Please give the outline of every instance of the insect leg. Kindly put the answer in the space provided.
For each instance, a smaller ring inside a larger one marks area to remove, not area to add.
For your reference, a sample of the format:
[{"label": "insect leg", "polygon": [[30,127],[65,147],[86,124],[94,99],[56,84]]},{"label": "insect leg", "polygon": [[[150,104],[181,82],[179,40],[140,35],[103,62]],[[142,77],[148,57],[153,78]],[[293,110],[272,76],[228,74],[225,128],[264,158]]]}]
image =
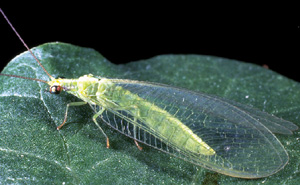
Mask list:
[{"label": "insect leg", "polygon": [[142,147],[140,146],[139,145],[137,141],[135,139],[134,141],[139,150],[142,151]]},{"label": "insect leg", "polygon": [[[136,139],[137,137],[137,132],[136,134],[137,126],[136,128],[137,121],[137,117],[140,117],[140,112],[137,106],[133,105],[132,106],[124,107],[126,106],[122,107],[119,107],[119,111],[120,110],[131,110],[132,115],[134,115],[134,118],[133,123],[135,123],[131,125],[133,125],[133,138],[135,143],[139,150],[143,150],[142,149],[141,145],[140,147]],[[127,127],[129,134],[130,136],[131,134],[129,130],[129,123],[127,123]],[[117,110],[118,110],[118,109],[114,109]]]},{"label": "insect leg", "polygon": [[108,148],[110,147],[109,141],[109,138],[107,136],[104,132],[103,130],[97,122],[96,119],[98,117],[104,112],[105,108],[102,107],[100,111],[98,112],[93,116],[93,120],[94,122],[106,138],[107,149]]},{"label": "insect leg", "polygon": [[57,127],[57,130],[61,129],[61,128],[65,123],[67,121],[67,117],[68,111],[69,106],[79,106],[87,104],[87,102],[72,102],[68,104],[67,105],[67,106],[64,119],[63,123]]},{"label": "insect leg", "polygon": [[[134,128],[133,127],[134,137],[135,138],[137,138],[136,133],[136,126],[137,125],[133,124]],[[140,147],[137,141],[135,140],[137,139],[134,139],[134,141],[139,150],[143,150],[142,149],[141,145]],[[134,121],[134,123],[137,123],[137,119],[135,116]],[[137,112],[139,112],[138,109]]]}]

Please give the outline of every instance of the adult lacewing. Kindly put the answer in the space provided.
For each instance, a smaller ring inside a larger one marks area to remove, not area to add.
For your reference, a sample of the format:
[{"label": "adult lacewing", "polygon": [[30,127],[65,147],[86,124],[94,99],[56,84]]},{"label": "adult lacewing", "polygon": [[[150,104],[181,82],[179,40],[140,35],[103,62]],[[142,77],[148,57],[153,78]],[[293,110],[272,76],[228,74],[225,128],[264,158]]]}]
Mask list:
[{"label": "adult lacewing", "polygon": [[9,21],[4,12],[0,9],[3,16],[21,41],[50,79],[49,81],[7,74],[0,74],[4,76],[27,79],[45,83],[50,86],[49,93],[58,94],[64,91],[77,97],[83,101],[68,103],[63,122],[57,129],[61,128],[67,120],[67,114],[70,106],[90,105],[95,114],[92,119],[106,138],[107,149],[110,145],[109,140],[97,121],[98,117],[109,126],[134,140],[138,148],[142,149],[138,143],[142,143],[195,164],[226,175],[242,178],[259,178],[269,176],[284,168],[289,159],[287,152],[273,133],[290,134],[299,127],[292,123],[245,105],[226,99],[211,95],[161,84],[121,79],[113,79],[102,77],[97,77],[90,74],[82,76],[77,79],[54,78],[47,71],[25,43]]}]

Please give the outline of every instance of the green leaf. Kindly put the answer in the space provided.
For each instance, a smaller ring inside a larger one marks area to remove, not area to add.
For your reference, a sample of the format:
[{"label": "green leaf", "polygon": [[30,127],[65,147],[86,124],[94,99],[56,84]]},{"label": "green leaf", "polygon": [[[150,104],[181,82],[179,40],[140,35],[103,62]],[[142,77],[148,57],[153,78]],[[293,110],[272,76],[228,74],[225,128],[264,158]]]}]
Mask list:
[{"label": "green leaf", "polygon": [[[269,177],[255,180],[246,180],[225,176],[199,167],[146,146],[139,152],[132,139],[122,135],[103,124],[101,126],[110,139],[111,148],[107,149],[104,137],[91,120],[93,113],[89,106],[75,107],[71,108],[68,115],[68,122],[59,132],[55,128],[62,123],[67,103],[81,100],[64,93],[55,96],[46,92],[47,85],[39,82],[0,76],[0,184],[7,184],[19,183],[38,184],[163,184],[221,183],[232,184],[240,183],[247,184],[267,183],[272,184],[297,184],[300,180],[299,164],[300,152],[299,142],[300,138],[299,130],[290,136],[276,135],[289,153],[290,162],[284,169]],[[84,48],[62,43],[50,43],[35,47],[33,51],[51,75],[58,77],[76,78],[89,73],[99,76],[157,82],[217,95],[249,105],[295,123],[299,126],[300,96],[300,84],[272,71],[255,65],[217,57],[194,55],[164,55],[123,65],[115,65],[109,62],[101,55],[92,49]],[[11,74],[46,80],[50,80],[29,53],[25,52],[12,60],[7,66],[2,73]]]}]

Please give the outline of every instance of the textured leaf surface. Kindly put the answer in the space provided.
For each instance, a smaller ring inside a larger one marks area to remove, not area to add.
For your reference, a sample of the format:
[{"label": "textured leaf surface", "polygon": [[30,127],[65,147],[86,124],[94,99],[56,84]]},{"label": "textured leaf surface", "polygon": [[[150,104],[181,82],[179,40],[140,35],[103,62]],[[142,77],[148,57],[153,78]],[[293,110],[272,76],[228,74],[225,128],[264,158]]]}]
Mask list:
[{"label": "textured leaf surface", "polygon": [[[288,151],[290,158],[289,164],[282,170],[276,174],[266,178],[254,180],[237,179],[212,172],[145,146],[143,151],[139,151],[132,140],[112,130],[104,125],[102,127],[110,139],[111,149],[106,149],[105,139],[91,119],[93,113],[88,106],[78,107],[70,109],[68,123],[58,132],[55,127],[62,123],[67,103],[79,100],[65,93],[56,96],[45,92],[46,85],[38,82],[0,76],[0,183],[79,184],[132,184],[136,183],[151,184],[186,184],[197,183],[255,184],[260,183],[271,184],[278,183],[297,184],[300,179],[299,165],[300,151],[300,132],[296,131],[294,135],[286,136],[276,135]],[[118,66],[111,63],[94,50],[61,43],[49,43],[38,47],[32,50],[42,62],[49,73],[56,77],[76,78],[82,75],[91,73],[99,76],[157,82],[216,95],[250,105],[295,123],[299,126],[300,98],[300,84],[288,79],[276,73],[258,66],[241,62],[216,57],[193,55],[163,55],[149,59]],[[46,75],[26,51],[12,60],[2,73],[12,74],[48,80]]]}]

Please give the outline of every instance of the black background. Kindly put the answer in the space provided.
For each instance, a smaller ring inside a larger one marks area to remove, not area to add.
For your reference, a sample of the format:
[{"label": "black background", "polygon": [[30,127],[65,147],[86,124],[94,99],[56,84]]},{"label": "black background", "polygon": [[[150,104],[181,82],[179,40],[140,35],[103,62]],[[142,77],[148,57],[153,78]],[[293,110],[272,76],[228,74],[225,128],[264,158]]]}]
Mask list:
[{"label": "black background", "polygon": [[[235,11],[221,8],[217,9],[199,5],[189,5],[173,7],[168,5],[157,5],[153,6],[136,4],[132,5],[124,4],[117,4],[110,6],[99,4],[84,6],[79,4],[75,7],[71,4],[63,6],[59,4],[25,6],[18,5],[7,7],[1,7],[30,48],[47,42],[60,41],[80,46],[94,48],[110,61],[117,64],[148,58],[162,54],[200,54],[218,56],[261,65],[267,64],[270,69],[300,82],[299,68],[299,38],[300,26],[299,22],[288,21],[280,16],[275,17],[267,13],[263,16],[256,16],[256,10],[246,11],[242,9]],[[0,17],[0,56],[1,70],[14,56],[26,50],[2,17]]]}]

